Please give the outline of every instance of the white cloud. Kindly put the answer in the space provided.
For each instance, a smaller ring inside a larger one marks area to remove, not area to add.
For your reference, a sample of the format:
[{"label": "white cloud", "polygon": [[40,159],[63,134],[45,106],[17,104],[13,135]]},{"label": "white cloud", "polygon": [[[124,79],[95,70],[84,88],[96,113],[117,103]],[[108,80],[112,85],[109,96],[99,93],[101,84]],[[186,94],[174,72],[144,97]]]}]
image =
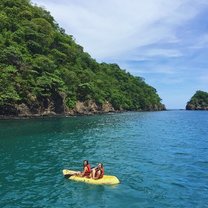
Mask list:
[{"label": "white cloud", "polygon": [[182,56],[182,53],[180,51],[171,49],[154,49],[147,51],[145,55],[148,56],[152,57],[156,56],[169,57],[178,57]]},{"label": "white cloud", "polygon": [[[175,33],[176,27],[193,18],[198,12],[197,7],[194,6],[196,1],[184,0],[186,1],[176,0],[148,0],[144,1],[140,0],[100,0],[76,1],[68,0],[57,1],[41,0],[32,0],[35,2],[46,7],[52,14],[61,26],[65,28],[68,33],[73,35],[79,44],[80,44],[95,58],[99,60],[104,60],[110,57],[117,57],[127,51],[129,51],[158,42],[173,42],[178,40]],[[158,52],[161,56],[162,51],[158,49]],[[157,51],[156,50],[151,52],[153,53]]]},{"label": "white cloud", "polygon": [[99,61],[116,62],[123,68],[135,75],[144,75],[148,83],[156,88],[161,96],[164,100],[167,108],[183,108],[188,99],[192,96],[195,91],[199,89],[207,89],[208,80],[207,73],[208,62],[207,61],[207,51],[208,39],[206,23],[207,18],[206,11],[208,7],[208,0],[112,0],[32,0],[33,2],[43,6],[50,11],[55,20],[65,29],[68,34],[73,35],[77,42],[84,47],[85,51],[89,52],[91,56]]},{"label": "white cloud", "polygon": [[133,53],[128,54],[124,55],[123,59],[134,61],[140,61],[151,60],[155,58],[161,57],[166,58],[175,58],[183,56],[183,53],[178,49],[170,49],[156,48],[148,47],[144,48],[142,47],[138,50],[133,51]]}]

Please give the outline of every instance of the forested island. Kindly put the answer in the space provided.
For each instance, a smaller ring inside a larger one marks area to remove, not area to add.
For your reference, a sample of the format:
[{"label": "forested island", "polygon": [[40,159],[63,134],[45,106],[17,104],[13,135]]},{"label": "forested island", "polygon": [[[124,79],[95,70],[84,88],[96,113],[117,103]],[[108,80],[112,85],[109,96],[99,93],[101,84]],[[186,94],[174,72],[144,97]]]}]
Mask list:
[{"label": "forested island", "polygon": [[187,104],[186,106],[186,110],[208,110],[208,93],[203,91],[200,91],[200,90],[195,93]]},{"label": "forested island", "polygon": [[84,52],[83,47],[77,44],[72,36],[65,33],[64,29],[60,27],[48,11],[36,5],[34,5],[28,0],[1,0],[0,3],[0,116],[36,116],[65,114],[66,115],[87,114],[120,111],[151,111],[164,110],[165,106],[161,103],[161,99],[154,88],[145,83],[143,78],[134,76],[122,69],[116,64],[98,63],[88,53]]}]

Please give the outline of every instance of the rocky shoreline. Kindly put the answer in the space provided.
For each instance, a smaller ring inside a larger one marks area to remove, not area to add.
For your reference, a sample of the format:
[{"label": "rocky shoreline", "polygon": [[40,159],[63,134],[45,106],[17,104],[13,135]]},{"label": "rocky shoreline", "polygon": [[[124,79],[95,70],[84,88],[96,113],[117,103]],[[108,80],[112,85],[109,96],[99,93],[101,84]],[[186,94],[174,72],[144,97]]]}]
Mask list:
[{"label": "rocky shoreline", "polygon": [[[48,104],[44,106],[40,105],[36,108],[35,109],[23,103],[17,105],[17,104],[13,106],[12,105],[4,106],[4,108],[0,108],[0,119],[20,119],[35,118],[52,117],[73,116],[93,115],[98,114],[118,113],[122,112],[126,112],[126,110],[121,109],[117,110],[113,107],[111,103],[107,102],[106,102],[101,105],[99,105],[94,102],[90,100],[86,101],[83,102],[79,101],[78,101],[73,109],[68,108],[62,104],[57,107],[56,103],[50,102],[48,102]],[[164,105],[159,107],[155,106],[154,107],[153,109],[143,110],[140,111],[159,111],[166,110]]]},{"label": "rocky shoreline", "polygon": [[208,110],[208,106],[204,106],[189,104],[186,105],[186,110],[204,110],[202,111],[206,110],[204,111]]},{"label": "rocky shoreline", "polygon": [[200,110],[207,111],[208,109],[208,93],[200,90],[199,90],[191,97],[190,101],[188,101],[186,106],[186,110]]}]

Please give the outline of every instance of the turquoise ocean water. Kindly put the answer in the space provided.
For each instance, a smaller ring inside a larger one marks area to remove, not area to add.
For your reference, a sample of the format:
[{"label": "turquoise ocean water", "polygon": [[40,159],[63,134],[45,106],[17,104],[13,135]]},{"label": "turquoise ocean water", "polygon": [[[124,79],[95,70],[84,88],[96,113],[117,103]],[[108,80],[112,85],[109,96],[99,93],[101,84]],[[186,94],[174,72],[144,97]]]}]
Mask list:
[{"label": "turquoise ocean water", "polygon": [[[140,113],[136,112],[67,118],[54,118],[19,120],[8,120],[0,121],[0,208],[27,207],[72,207],[76,208],[85,206],[90,207],[156,207],[163,208],[167,207],[208,208],[208,112],[200,111],[168,111],[164,112],[148,112]],[[80,170],[84,159],[88,159],[93,166],[98,162],[103,162],[106,174],[115,175],[120,179],[121,184],[114,186],[107,186],[93,185],[71,181],[63,178],[61,170],[65,168]]]}]

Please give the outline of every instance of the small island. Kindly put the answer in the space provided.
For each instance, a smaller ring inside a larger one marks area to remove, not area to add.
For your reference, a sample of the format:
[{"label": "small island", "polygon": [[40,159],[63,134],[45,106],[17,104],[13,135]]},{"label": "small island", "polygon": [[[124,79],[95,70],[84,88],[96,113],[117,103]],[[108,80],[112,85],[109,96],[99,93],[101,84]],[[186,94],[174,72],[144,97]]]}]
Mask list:
[{"label": "small island", "polygon": [[201,90],[198,91],[193,95],[191,99],[187,104],[186,106],[186,110],[208,110],[208,93],[203,91],[199,91]]},{"label": "small island", "polygon": [[31,4],[30,0],[0,0],[0,7],[0,68],[0,117],[10,116],[23,117],[57,115],[66,115],[89,114],[108,112],[125,111],[156,111],[165,109],[157,92],[153,87],[146,84],[143,78],[134,76],[122,69],[116,64],[99,63],[84,51],[83,47],[77,44],[72,36],[65,33],[65,29],[61,28],[48,11],[36,5]]}]

